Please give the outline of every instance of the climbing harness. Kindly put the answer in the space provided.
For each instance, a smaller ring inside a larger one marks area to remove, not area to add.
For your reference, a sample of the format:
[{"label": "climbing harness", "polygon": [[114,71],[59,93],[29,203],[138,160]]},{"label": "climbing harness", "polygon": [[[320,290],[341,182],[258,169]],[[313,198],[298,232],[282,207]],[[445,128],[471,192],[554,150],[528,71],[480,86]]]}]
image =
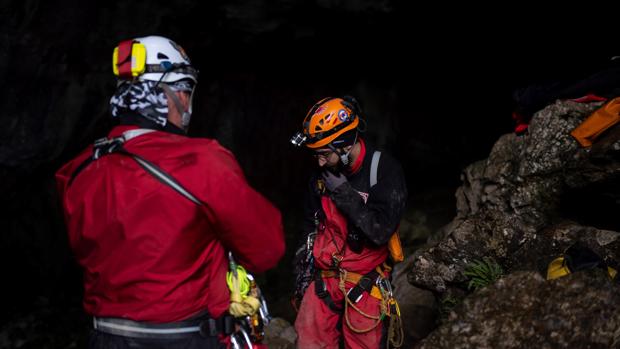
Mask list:
[{"label": "climbing harness", "polygon": [[133,321],[128,319],[116,318],[109,318],[93,317],[93,326],[95,330],[114,335],[135,338],[183,338],[194,335],[198,333],[205,337],[215,337],[221,334],[226,335],[232,334],[234,330],[234,321],[233,317],[227,314],[217,319],[212,318],[206,313],[192,319],[170,323],[159,324]]},{"label": "climbing harness", "polygon": [[[399,306],[393,295],[392,287],[389,280],[390,266],[385,263],[364,275],[358,273],[347,271],[341,268],[337,270],[323,270],[317,274],[315,282],[315,290],[318,297],[333,311],[337,313],[343,313],[347,327],[355,333],[366,333],[371,331],[381,324],[384,320],[389,319],[388,327],[387,348],[398,348],[402,346],[404,337]],[[342,307],[336,304],[328,293],[324,279],[336,277],[339,281],[338,287],[344,296],[344,306]],[[379,300],[379,315],[371,315],[356,306],[365,294]],[[357,328],[351,323],[349,314],[352,310],[357,312],[366,318],[373,320],[373,324],[367,328]],[[345,286],[347,282],[355,285],[347,291]]]}]

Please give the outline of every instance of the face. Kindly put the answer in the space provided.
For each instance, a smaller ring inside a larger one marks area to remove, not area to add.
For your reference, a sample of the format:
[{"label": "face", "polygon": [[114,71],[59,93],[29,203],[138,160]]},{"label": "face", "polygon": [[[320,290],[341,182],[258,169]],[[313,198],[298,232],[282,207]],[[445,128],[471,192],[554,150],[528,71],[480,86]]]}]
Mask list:
[{"label": "face", "polygon": [[330,149],[326,148],[322,148],[314,151],[314,156],[317,160],[319,167],[336,168],[339,164],[339,155]]},{"label": "face", "polygon": [[[169,96],[168,99],[168,119],[171,123],[180,128],[183,128],[181,113],[177,109],[176,105]],[[184,110],[182,112],[189,110],[190,98],[190,92],[180,91],[175,93],[179,99]]]}]

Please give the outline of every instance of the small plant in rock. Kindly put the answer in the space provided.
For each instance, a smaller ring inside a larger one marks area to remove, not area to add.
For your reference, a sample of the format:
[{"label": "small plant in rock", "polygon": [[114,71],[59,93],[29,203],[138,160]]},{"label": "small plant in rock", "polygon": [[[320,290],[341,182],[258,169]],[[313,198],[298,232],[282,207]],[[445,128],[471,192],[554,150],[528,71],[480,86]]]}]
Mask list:
[{"label": "small plant in rock", "polygon": [[443,297],[440,302],[439,305],[439,319],[437,319],[441,322],[445,322],[447,320],[450,313],[461,301],[461,299],[451,295],[446,295],[448,296]]},{"label": "small plant in rock", "polygon": [[475,260],[465,267],[464,275],[470,278],[468,285],[468,289],[474,291],[492,284],[502,276],[504,272],[500,265],[492,258],[488,257],[485,257],[481,260]]}]

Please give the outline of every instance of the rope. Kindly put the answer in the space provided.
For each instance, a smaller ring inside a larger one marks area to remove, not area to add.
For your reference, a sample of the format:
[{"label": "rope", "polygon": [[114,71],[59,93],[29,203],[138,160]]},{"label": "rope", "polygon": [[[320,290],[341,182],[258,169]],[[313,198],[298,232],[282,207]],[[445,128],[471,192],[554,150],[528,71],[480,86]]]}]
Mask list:
[{"label": "rope", "polygon": [[[401,348],[404,342],[404,333],[402,325],[402,321],[398,304],[391,294],[391,289],[388,293],[383,287],[379,287],[381,294],[381,300],[379,306],[380,310],[380,314],[376,316],[368,314],[356,306],[347,296],[345,285],[348,273],[345,269],[340,269],[338,287],[343,294],[345,302],[344,307],[344,315],[346,324],[351,331],[361,334],[369,332],[379,326],[384,319],[386,315],[390,318],[386,342],[386,348]],[[373,324],[367,328],[357,328],[352,325],[349,316],[349,306],[363,316],[369,319],[375,320]]]},{"label": "rope", "polygon": [[238,282],[240,295],[243,297],[247,296],[247,295],[250,290],[250,282],[247,276],[247,271],[241,266],[237,264],[236,271],[237,277],[233,276],[234,272],[228,271],[226,277],[227,284],[232,293],[233,291],[233,282]]},{"label": "rope", "polygon": [[261,305],[260,301],[255,295],[251,294],[250,295],[251,283],[247,276],[247,272],[241,265],[237,265],[231,271],[227,272],[226,280],[230,291],[231,291],[231,298],[229,308],[229,313],[235,317],[241,317],[253,315],[257,312]]},{"label": "rope", "polygon": [[[343,294],[345,299],[344,314],[347,326],[355,333],[365,333],[369,332],[377,327],[381,322],[385,314],[384,310],[385,310],[384,304],[385,304],[384,298],[382,298],[380,307],[381,311],[380,315],[376,316],[371,315],[366,313],[357,307],[351,302],[347,296],[345,288],[345,283],[347,271],[345,270],[341,270],[339,284],[339,288]],[[349,306],[365,317],[370,319],[377,320],[369,328],[363,329],[356,328],[351,324],[348,313],[348,308]]]}]

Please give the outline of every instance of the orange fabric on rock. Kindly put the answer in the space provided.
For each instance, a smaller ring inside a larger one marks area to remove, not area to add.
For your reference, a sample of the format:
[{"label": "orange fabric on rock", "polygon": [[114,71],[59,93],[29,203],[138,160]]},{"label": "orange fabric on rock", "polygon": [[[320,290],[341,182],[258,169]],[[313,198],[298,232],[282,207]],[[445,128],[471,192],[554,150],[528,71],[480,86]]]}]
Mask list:
[{"label": "orange fabric on rock", "polygon": [[570,134],[584,147],[588,147],[604,132],[612,126],[620,121],[620,97],[618,97],[613,99],[595,111],[575,129]]}]

